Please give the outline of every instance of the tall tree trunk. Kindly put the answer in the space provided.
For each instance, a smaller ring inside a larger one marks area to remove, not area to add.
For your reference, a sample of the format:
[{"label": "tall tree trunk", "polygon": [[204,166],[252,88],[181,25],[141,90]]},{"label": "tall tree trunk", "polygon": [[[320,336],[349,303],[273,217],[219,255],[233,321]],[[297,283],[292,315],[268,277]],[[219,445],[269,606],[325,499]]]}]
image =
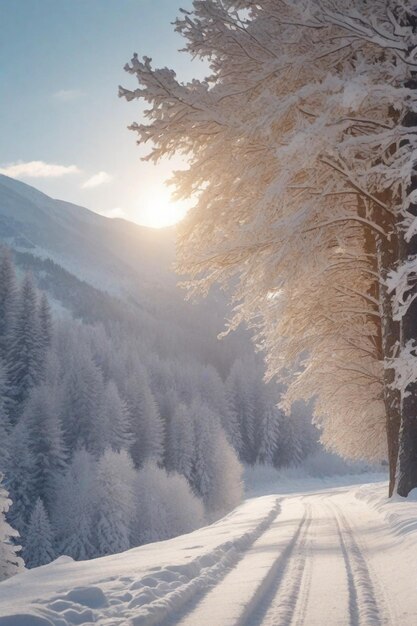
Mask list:
[{"label": "tall tree trunk", "polygon": [[394,494],[397,472],[397,467],[399,452],[399,437],[401,421],[401,400],[399,391],[393,386],[394,380],[394,370],[385,364],[393,358],[394,358],[399,345],[397,341],[399,337],[399,323],[393,321],[389,297],[381,297],[381,308],[385,317],[383,323],[384,328],[383,333],[384,369],[384,400],[386,411],[386,426],[389,469],[389,498]]},{"label": "tall tree trunk", "polygon": [[[409,385],[402,398],[401,412],[402,416],[400,433],[399,458],[399,470],[398,491],[399,495],[406,497],[411,490],[417,487],[417,381]],[[411,341],[416,342],[417,334],[417,299],[409,307],[401,322],[401,347],[405,346]],[[401,250],[401,259],[404,260],[417,253],[417,237],[413,237],[410,242],[402,241]],[[406,296],[408,300],[415,295],[417,285],[413,285]],[[410,208],[417,217],[417,205]],[[417,189],[417,176],[414,182]],[[417,358],[417,343],[415,353]]]},{"label": "tall tree trunk", "polygon": [[[406,497],[412,489],[417,488],[417,380],[411,383],[403,395],[401,410],[402,417],[400,433],[398,494]],[[405,301],[411,302],[408,308],[401,321],[401,347],[403,348],[412,341],[416,346],[415,354],[417,358],[417,299],[411,303],[412,298],[416,296],[417,290],[417,277],[413,277],[413,281],[405,297]],[[408,242],[405,238],[403,229],[400,238],[399,261],[401,265],[417,255],[417,236],[413,236]],[[403,126],[417,128],[417,113],[411,111],[406,114],[403,122]],[[407,191],[408,193],[417,190],[417,171],[412,177],[410,186]],[[417,78],[414,72],[413,75],[406,85],[409,89],[417,89]],[[413,217],[417,217],[417,204],[411,204],[408,209],[408,213]],[[416,23],[412,24],[414,31],[416,28]]]},{"label": "tall tree trunk", "polygon": [[375,210],[372,215],[364,215],[377,223],[386,233],[390,233],[389,239],[382,240],[379,236],[374,236],[368,229],[365,241],[367,251],[372,255],[373,263],[373,271],[380,277],[379,282],[375,281],[374,293],[370,294],[380,302],[380,318],[378,344],[378,357],[383,363],[384,368],[383,381],[386,424],[387,447],[389,468],[389,498],[393,495],[395,487],[399,449],[399,435],[401,420],[401,400],[399,391],[393,386],[395,374],[394,369],[390,365],[398,350],[400,337],[400,324],[393,319],[392,300],[385,283],[388,272],[395,267],[398,257],[398,240],[394,218],[388,213],[381,214],[381,210]]}]

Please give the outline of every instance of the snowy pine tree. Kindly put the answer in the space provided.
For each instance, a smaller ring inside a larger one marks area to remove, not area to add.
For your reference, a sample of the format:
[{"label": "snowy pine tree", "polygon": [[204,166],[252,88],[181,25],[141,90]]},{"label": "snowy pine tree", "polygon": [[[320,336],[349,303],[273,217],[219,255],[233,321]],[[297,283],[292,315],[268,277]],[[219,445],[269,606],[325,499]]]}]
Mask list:
[{"label": "snowy pine tree", "polygon": [[232,442],[241,460],[246,463],[253,464],[256,458],[256,439],[257,437],[256,426],[255,402],[253,381],[253,360],[243,360],[237,359],[233,365],[226,382],[227,394],[231,422],[233,430],[229,438]]},{"label": "snowy pine tree", "polygon": [[26,275],[19,292],[16,307],[16,316],[11,331],[7,357],[9,393],[12,404],[10,413],[14,424],[23,410],[23,406],[31,390],[39,381],[41,376],[40,343],[40,335],[37,305],[37,294],[31,277]]},{"label": "snowy pine tree", "polygon": [[4,473],[6,471],[9,457],[9,450],[10,422],[6,408],[7,389],[7,385],[6,381],[7,377],[6,369],[1,359],[0,360],[0,472]]},{"label": "snowy pine tree", "polygon": [[138,471],[135,488],[135,492],[137,499],[137,507],[134,528],[134,541],[136,545],[167,539],[183,533],[190,532],[204,523],[204,508],[201,502],[192,492],[185,478],[175,473],[167,474],[165,470],[158,467],[153,461],[149,461]]},{"label": "snowy pine tree", "polygon": [[44,383],[32,389],[26,404],[25,411],[22,418],[27,428],[29,448],[33,462],[33,470],[32,479],[35,496],[42,499],[45,505],[49,509],[55,495],[57,479],[66,467],[67,454],[64,447],[62,427],[59,414],[60,406],[59,399],[56,394],[56,388]]},{"label": "snowy pine tree", "polygon": [[109,381],[106,386],[103,394],[101,421],[103,425],[103,441],[104,449],[109,446],[115,451],[119,451],[123,449],[128,450],[132,444],[133,440],[133,436],[131,430],[131,422],[128,410],[120,396],[116,385],[113,381]]},{"label": "snowy pine tree", "polygon": [[56,556],[53,546],[53,534],[47,513],[42,501],[39,497],[36,502],[29,521],[24,544],[23,555],[25,563],[28,568],[33,568],[41,566],[51,562]]},{"label": "snowy pine tree", "polygon": [[195,493],[201,497],[208,511],[213,515],[218,516],[237,505],[242,496],[241,483],[241,467],[233,450],[227,440],[219,420],[207,406],[200,400],[195,400],[190,407],[191,416],[194,423],[194,450],[190,482]]},{"label": "snowy pine tree", "polygon": [[218,519],[240,504],[243,496],[242,467],[234,450],[230,445],[222,429],[219,429],[215,442],[214,455],[212,461],[214,469],[210,489],[206,503],[210,519]]},{"label": "snowy pine tree", "polygon": [[280,436],[274,457],[274,466],[281,467],[296,466],[300,464],[304,458],[302,443],[296,424],[291,416],[283,415],[282,414],[280,422]]},{"label": "snowy pine tree", "polygon": [[39,357],[42,373],[46,363],[47,353],[52,341],[53,331],[53,325],[51,312],[48,300],[46,294],[43,293],[40,300],[38,313],[39,321]]},{"label": "snowy pine tree", "polygon": [[191,480],[195,447],[193,419],[189,408],[181,402],[177,407],[174,414],[170,420],[167,441],[166,464],[168,469],[176,472],[182,475],[189,481]]},{"label": "snowy pine tree", "polygon": [[207,366],[198,371],[196,389],[204,402],[220,419],[229,441],[233,448],[239,453],[242,451],[242,434],[240,426],[233,396],[229,385],[225,385],[217,372],[213,367]]},{"label": "snowy pine tree", "polygon": [[96,480],[96,488],[97,504],[94,527],[95,536],[96,556],[102,556],[124,551],[131,547],[131,535],[135,509],[134,498],[134,485],[136,474],[132,461],[125,449],[119,452],[108,449],[100,458],[97,465]]},{"label": "snowy pine tree", "polygon": [[8,446],[9,450],[5,483],[13,503],[8,514],[8,519],[14,528],[16,528],[23,538],[25,535],[26,529],[36,498],[34,479],[34,471],[35,465],[33,456],[30,447],[30,440],[26,422],[22,421],[13,428],[10,437]]},{"label": "snowy pine tree", "polygon": [[15,313],[16,295],[16,281],[14,269],[9,250],[2,249],[0,260],[0,359],[5,360],[8,354],[10,334],[13,322],[13,314]]},{"label": "snowy pine tree", "polygon": [[262,420],[260,424],[259,443],[257,461],[264,464],[272,465],[275,457],[281,436],[280,421],[281,416],[277,408],[271,404],[270,406],[265,406],[262,416]]},{"label": "snowy pine tree", "polygon": [[105,447],[105,435],[101,418],[103,408],[102,404],[104,393],[104,383],[102,373],[94,362],[88,346],[84,344],[79,344],[71,347],[71,353],[63,385],[63,409],[62,413],[65,443],[70,451],[83,447],[92,452],[99,454]]},{"label": "snowy pine tree", "polygon": [[9,509],[11,503],[7,492],[2,483],[2,476],[0,473],[0,582],[5,579],[10,577],[24,570],[24,564],[23,559],[17,555],[21,548],[15,542],[15,540],[20,534],[10,526],[6,520],[6,515]]},{"label": "snowy pine tree", "polygon": [[138,370],[135,376],[130,376],[126,382],[125,389],[125,396],[130,418],[130,425],[133,436],[133,442],[130,451],[136,467],[140,467],[147,460],[152,459],[158,463],[162,462],[164,445],[164,429],[160,414],[145,374],[143,370]]},{"label": "snowy pine tree", "polygon": [[52,522],[56,531],[57,543],[59,554],[66,554],[77,560],[84,560],[94,557],[96,550],[94,539],[94,517],[97,505],[96,480],[96,462],[93,456],[84,449],[80,449],[75,452],[70,465],[64,476],[58,479],[57,494],[53,510]]}]

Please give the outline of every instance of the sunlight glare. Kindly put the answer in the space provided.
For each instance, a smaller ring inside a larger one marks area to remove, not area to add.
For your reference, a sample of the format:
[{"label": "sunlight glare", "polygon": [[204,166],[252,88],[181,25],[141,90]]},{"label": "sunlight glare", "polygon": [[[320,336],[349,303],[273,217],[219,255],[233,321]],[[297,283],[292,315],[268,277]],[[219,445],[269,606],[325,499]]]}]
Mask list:
[{"label": "sunlight glare", "polygon": [[161,228],[171,226],[179,222],[185,215],[188,208],[184,202],[174,202],[171,197],[171,193],[169,189],[163,186],[158,187],[153,187],[146,195],[144,201],[142,201],[138,211],[138,221],[142,224],[154,228]]}]

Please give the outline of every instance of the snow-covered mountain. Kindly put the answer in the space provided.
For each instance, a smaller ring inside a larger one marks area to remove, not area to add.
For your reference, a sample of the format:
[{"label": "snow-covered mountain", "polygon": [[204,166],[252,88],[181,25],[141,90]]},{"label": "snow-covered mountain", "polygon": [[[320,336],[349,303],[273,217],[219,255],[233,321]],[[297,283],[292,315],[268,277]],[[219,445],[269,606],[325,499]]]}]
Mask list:
[{"label": "snow-covered mountain", "polygon": [[224,294],[217,292],[195,306],[185,301],[183,291],[177,287],[178,278],[173,267],[175,256],[175,228],[153,229],[121,219],[108,218],[76,205],[49,197],[35,188],[15,179],[0,175],[0,242],[13,250],[15,263],[23,272],[28,271],[35,276],[38,286],[46,291],[56,310],[69,311],[72,316],[88,323],[114,321],[126,325],[126,316],[137,326],[147,327],[155,342],[167,345],[173,335],[184,337],[178,342],[184,346],[187,341],[194,356],[201,361],[213,364],[225,376],[236,356],[253,351],[246,335],[242,343],[242,333],[233,334],[227,341],[219,342],[216,335],[223,330],[228,308]]},{"label": "snow-covered mountain", "polygon": [[74,204],[51,198],[25,183],[0,175],[0,240],[12,248],[43,258],[48,257],[78,277],[115,294],[122,295],[137,293],[148,288],[172,288],[175,278],[171,268],[174,256],[174,230],[169,228],[158,230],[140,226],[122,219],[111,219]]}]

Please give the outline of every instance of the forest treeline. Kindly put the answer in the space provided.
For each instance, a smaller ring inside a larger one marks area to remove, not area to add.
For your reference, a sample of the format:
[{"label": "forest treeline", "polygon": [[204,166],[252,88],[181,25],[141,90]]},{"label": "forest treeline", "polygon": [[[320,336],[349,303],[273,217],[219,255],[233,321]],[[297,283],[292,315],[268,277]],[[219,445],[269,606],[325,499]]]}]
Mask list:
[{"label": "forest treeline", "polygon": [[[0,470],[12,504],[3,506],[3,542],[8,543],[10,571],[18,565],[13,541],[21,544],[23,557],[28,568],[44,564],[64,553],[76,559],[94,558],[190,531],[224,514],[241,500],[241,464],[269,463],[278,466],[296,464],[316,446],[316,434],[303,409],[286,418],[277,408],[280,389],[272,384],[264,385],[262,363],[247,352],[235,360],[223,378],[214,366],[192,358],[192,344],[185,359],[174,329],[155,327],[155,337],[144,340],[143,329],[133,327],[130,313],[126,313],[126,323],[111,316],[106,323],[76,320],[69,315],[55,314],[46,294],[37,289],[33,276],[16,270],[10,252],[3,249],[0,266]],[[170,337],[170,347],[158,340],[159,334]],[[10,540],[11,528],[19,532],[19,539]],[[1,502],[7,502],[3,488]]]}]

